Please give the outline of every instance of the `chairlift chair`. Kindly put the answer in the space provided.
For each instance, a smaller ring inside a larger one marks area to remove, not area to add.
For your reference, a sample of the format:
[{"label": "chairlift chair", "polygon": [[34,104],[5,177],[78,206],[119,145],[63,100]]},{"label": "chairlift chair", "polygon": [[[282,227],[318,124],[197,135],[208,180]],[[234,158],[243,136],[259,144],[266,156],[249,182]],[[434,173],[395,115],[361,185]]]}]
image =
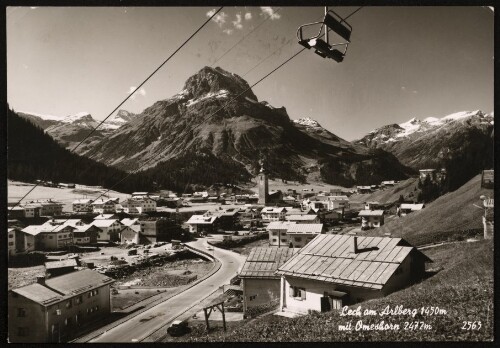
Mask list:
[{"label": "chairlift chair", "polygon": [[[314,48],[316,54],[317,54],[324,58],[330,58],[340,63],[344,58],[349,44],[352,31],[352,26],[348,24],[345,20],[333,11],[330,10],[326,12],[324,19],[320,22],[308,23],[303,25],[298,28],[297,33],[298,42],[307,49]],[[320,38],[323,32],[323,29],[326,25],[326,30],[331,30],[345,40],[345,42],[331,44]],[[303,28],[316,25],[321,24],[320,29],[317,35],[309,38],[304,38],[303,33]],[[344,45],[343,52],[333,47]]]}]

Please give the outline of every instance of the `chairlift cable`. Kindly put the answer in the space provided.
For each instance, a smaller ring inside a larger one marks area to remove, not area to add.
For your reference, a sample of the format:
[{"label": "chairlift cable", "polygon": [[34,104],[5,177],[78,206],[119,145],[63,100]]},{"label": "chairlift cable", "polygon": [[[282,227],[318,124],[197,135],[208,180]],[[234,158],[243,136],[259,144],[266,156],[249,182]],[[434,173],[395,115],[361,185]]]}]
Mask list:
[{"label": "chairlift cable", "polygon": [[[212,63],[211,67],[212,67],[227,54],[238,45],[246,38],[255,31],[272,17],[270,16],[269,16],[257,26],[249,32],[246,34],[237,42],[223,54],[218,58],[217,58],[215,62]],[[281,9],[282,8],[278,8],[274,13],[278,13]]]},{"label": "chairlift cable", "polygon": [[[229,103],[235,100],[239,97],[271,75],[273,73],[279,69],[298,55],[306,49],[303,48],[278,66],[270,72],[253,84],[248,88],[236,96],[234,97],[223,106],[213,113],[208,116],[207,120],[214,116],[217,113],[229,105]],[[129,173],[125,177],[121,179],[106,191],[102,194],[95,199],[97,199],[114,188],[115,187],[130,176],[139,172],[145,165],[154,160],[162,154],[159,151],[158,155],[154,156],[151,160],[147,162],[134,171]],[[348,16],[345,18],[349,18],[362,8],[362,6]]]},{"label": "chairlift cable", "polygon": [[[113,111],[94,128],[92,130],[85,138],[76,145],[73,149],[69,150],[70,152],[74,152],[80,145],[94,133],[99,126],[100,126],[120,107],[137,91],[155,74],[184,46],[210,21],[217,13],[221,11],[223,7],[222,6],[208,18],[191,36],[184,41],[182,45],[177,48],[166,60],[145,79],[141,84],[120,103]],[[34,187],[27,192],[24,196],[11,207],[10,212],[15,207],[35,189],[40,183],[37,183]]]},{"label": "chairlift cable", "polygon": [[[229,103],[235,100],[252,88],[254,87],[268,77],[273,73],[282,67],[305,50],[307,48],[303,48],[297,52],[270,72],[253,84],[248,88],[244,91],[234,97],[223,106],[213,113],[207,117],[207,120],[214,116],[217,113],[229,105]],[[148,163],[156,159],[161,153],[159,151],[158,155],[154,156],[151,160],[141,166],[136,170],[127,174],[126,176],[121,179],[106,191],[96,198],[96,200],[104,195],[126,179],[130,176],[138,172]],[[363,7],[360,7],[348,16],[347,15],[346,19],[350,17],[360,10]],[[25,195],[21,200],[27,196]],[[204,25],[208,22],[206,22],[202,25]],[[221,7],[219,11],[223,8]],[[16,205],[20,203],[18,202]],[[30,192],[34,189],[33,188]]]}]

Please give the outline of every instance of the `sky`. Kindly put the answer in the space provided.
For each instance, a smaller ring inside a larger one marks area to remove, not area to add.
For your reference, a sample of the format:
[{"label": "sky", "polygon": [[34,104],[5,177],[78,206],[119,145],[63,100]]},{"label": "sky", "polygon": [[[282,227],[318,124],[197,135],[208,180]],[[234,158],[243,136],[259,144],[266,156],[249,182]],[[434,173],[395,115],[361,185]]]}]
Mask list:
[{"label": "sky", "polygon": [[[387,124],[404,122],[412,118],[440,117],[459,111],[480,109],[492,113],[494,101],[494,13],[484,7],[447,7],[364,7],[347,20],[354,27],[347,55],[342,63],[320,57],[311,50],[306,50],[252,89],[260,100],[265,100],[275,107],[285,106],[291,119],[310,117],[335,134],[347,140],[359,139],[371,130]],[[98,120],[102,120],[121,102],[204,22],[213,11],[214,7],[7,7],[7,96],[10,106],[17,110],[62,117],[86,111]],[[181,90],[187,78],[224,55],[215,65],[241,76],[251,85],[302,48],[297,42],[296,31],[300,25],[319,20],[324,13],[324,7],[226,7],[209,23],[133,96],[121,108],[137,114],[158,100],[167,99]],[[358,7],[332,7],[341,17],[352,13]],[[255,30],[229,52],[224,53],[253,29]]]}]

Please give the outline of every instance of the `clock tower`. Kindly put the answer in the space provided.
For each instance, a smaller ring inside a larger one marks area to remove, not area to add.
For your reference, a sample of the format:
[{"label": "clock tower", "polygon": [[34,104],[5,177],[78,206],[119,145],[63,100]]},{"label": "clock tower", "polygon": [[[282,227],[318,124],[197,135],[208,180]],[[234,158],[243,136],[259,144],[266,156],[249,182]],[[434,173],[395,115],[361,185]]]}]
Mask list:
[{"label": "clock tower", "polygon": [[266,205],[268,201],[268,180],[266,171],[264,167],[264,162],[262,159],[260,162],[261,168],[257,178],[258,183],[259,195],[258,204]]}]

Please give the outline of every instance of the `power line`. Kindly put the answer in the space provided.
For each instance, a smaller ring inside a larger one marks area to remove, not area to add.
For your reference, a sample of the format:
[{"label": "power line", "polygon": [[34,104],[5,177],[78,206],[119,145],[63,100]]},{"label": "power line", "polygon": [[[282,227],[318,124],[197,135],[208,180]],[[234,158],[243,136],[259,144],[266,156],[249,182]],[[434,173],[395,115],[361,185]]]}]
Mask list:
[{"label": "power line", "polygon": [[[267,78],[272,74],[278,70],[297,56],[307,48],[304,47],[282,63],[265,75],[242,92],[230,100],[223,106],[208,116],[205,121],[210,119],[220,111],[230,104],[230,103],[238,98]],[[95,201],[107,193],[119,184],[132,175],[140,171],[148,162],[152,162],[154,160],[162,154],[160,151],[159,153],[137,169],[137,170],[129,173],[124,177],[103,193],[96,198]],[[346,19],[350,17],[361,9],[363,7],[360,7],[348,16],[347,15]],[[193,130],[201,126],[198,124]],[[58,228],[55,226],[54,230]],[[219,11],[223,8],[221,7]],[[68,218],[66,222],[70,219]]]},{"label": "power line", "polygon": [[[248,33],[246,34],[237,42],[222,55],[214,62],[212,63],[212,67],[227,54],[234,48],[239,44],[247,37],[255,31],[261,26],[268,21],[271,17],[272,16],[269,16],[256,27]],[[274,13],[278,13],[281,9],[282,8],[278,8]]]},{"label": "power line", "polygon": [[[217,13],[221,11],[223,7],[221,7],[215,12],[188,38],[157,68],[131,93],[104,119],[94,128],[93,128],[89,134],[72,149],[71,148],[70,152],[74,152],[80,145],[94,133],[99,126],[100,126],[120,107],[137,91],[155,74],[184,46],[210,21]],[[27,192],[15,205],[11,207],[10,211],[15,207],[35,189],[40,183],[37,183],[34,187]]]},{"label": "power line", "polygon": [[[211,118],[220,111],[230,104],[230,103],[238,98],[254,87],[282,67],[305,50],[307,48],[303,48],[297,52],[274,69],[242,92],[230,100],[220,108],[208,116],[206,119],[207,120]],[[96,198],[96,200],[111,190],[130,176],[139,172],[147,164],[152,161],[157,159],[162,153],[160,151],[158,154],[142,165],[136,170],[127,174],[125,177],[121,179],[115,184],[102,194]],[[346,19],[350,17],[360,10],[363,7],[361,7],[356,10],[346,17]],[[201,126],[198,124],[193,130]],[[267,59],[268,57],[264,58]]]}]

